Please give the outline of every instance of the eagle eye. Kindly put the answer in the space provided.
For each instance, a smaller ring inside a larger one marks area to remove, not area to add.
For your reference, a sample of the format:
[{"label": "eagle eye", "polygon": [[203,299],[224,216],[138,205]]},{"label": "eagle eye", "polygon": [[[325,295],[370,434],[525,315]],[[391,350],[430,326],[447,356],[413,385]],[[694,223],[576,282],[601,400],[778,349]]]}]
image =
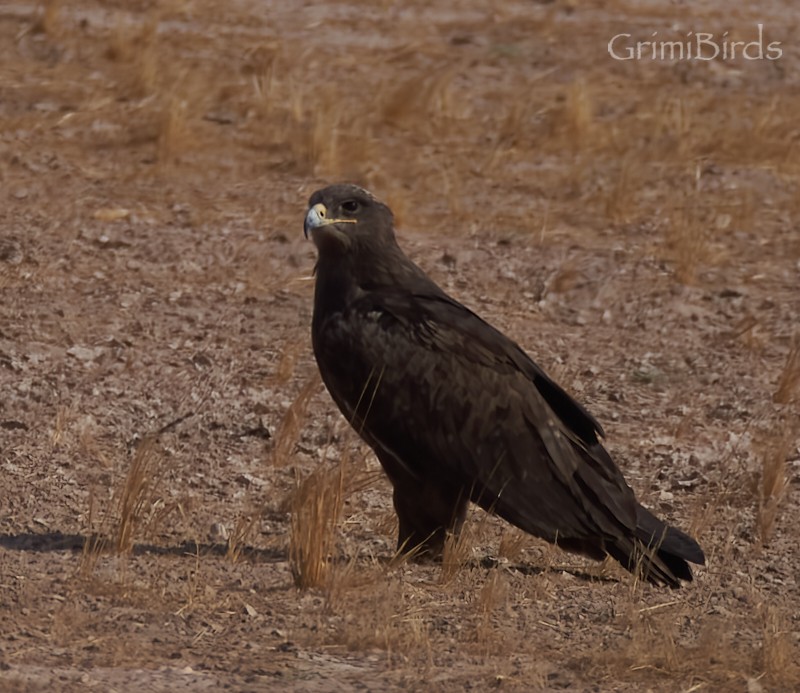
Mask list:
[{"label": "eagle eye", "polygon": [[356,200],[348,200],[343,202],[341,206],[342,210],[350,214],[353,214],[357,212],[360,206]]}]

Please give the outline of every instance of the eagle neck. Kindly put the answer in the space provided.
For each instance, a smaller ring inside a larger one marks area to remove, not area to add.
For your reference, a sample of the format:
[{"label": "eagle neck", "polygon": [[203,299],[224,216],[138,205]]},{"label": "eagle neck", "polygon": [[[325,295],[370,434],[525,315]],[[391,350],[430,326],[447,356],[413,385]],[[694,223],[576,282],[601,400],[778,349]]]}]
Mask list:
[{"label": "eagle neck", "polygon": [[315,296],[315,318],[337,312],[342,312],[358,295],[358,284],[349,266],[350,260],[346,254],[333,258],[320,257],[316,267]]},{"label": "eagle neck", "polygon": [[431,283],[423,271],[407,258],[395,243],[383,244],[364,243],[350,248],[345,252],[333,254],[321,253],[316,267],[315,309],[321,316],[343,311],[352,303],[371,291],[389,286],[395,289]]}]

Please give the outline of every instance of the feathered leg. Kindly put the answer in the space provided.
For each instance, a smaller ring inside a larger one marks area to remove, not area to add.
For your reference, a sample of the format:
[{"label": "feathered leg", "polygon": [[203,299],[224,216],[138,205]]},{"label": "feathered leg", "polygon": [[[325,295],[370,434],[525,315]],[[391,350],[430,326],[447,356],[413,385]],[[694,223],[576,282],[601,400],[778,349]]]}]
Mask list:
[{"label": "feathered leg", "polygon": [[416,480],[405,480],[400,482],[394,482],[393,500],[399,521],[398,548],[399,553],[411,553],[414,558],[429,559],[441,556],[448,533],[458,536],[462,528],[468,508],[468,497],[458,488],[443,488]]}]

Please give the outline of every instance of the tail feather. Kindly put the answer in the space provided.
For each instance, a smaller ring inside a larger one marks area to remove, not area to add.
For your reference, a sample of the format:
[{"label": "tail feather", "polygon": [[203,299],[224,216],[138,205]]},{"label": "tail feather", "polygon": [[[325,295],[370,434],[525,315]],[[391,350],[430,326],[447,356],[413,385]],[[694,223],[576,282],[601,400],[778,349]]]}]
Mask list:
[{"label": "tail feather", "polygon": [[693,577],[689,562],[702,565],[705,563],[705,555],[697,542],[679,529],[669,526],[655,516],[640,504],[637,508],[637,525],[635,538],[607,547],[608,553],[631,572],[639,572],[648,582],[667,585],[674,588],[680,587],[680,580],[691,581]]},{"label": "tail feather", "polygon": [[699,565],[705,565],[705,558],[704,553],[698,543],[690,536],[678,529],[667,525],[642,506],[638,504],[637,511],[637,537],[649,545],[658,547],[659,551],[663,551]]}]

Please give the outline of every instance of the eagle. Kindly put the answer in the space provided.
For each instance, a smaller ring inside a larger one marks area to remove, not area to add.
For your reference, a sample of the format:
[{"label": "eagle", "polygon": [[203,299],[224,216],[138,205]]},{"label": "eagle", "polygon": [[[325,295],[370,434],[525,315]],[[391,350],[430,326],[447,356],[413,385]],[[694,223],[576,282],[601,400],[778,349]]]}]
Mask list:
[{"label": "eagle", "polygon": [[445,292],[401,250],[396,240],[392,210],[369,192],[352,184],[335,184],[311,194],[303,230],[317,248],[312,333],[313,351],[325,386],[348,422],[374,451],[392,485],[394,506],[399,522],[398,551],[418,557],[439,557],[447,537],[460,534],[470,502],[565,550],[600,560],[610,555],[629,571],[653,584],[677,587],[693,578],[688,563],[705,564],[704,552],[691,536],[665,523],[641,505],[602,443],[603,429],[594,417],[543,371],[517,344]]}]

